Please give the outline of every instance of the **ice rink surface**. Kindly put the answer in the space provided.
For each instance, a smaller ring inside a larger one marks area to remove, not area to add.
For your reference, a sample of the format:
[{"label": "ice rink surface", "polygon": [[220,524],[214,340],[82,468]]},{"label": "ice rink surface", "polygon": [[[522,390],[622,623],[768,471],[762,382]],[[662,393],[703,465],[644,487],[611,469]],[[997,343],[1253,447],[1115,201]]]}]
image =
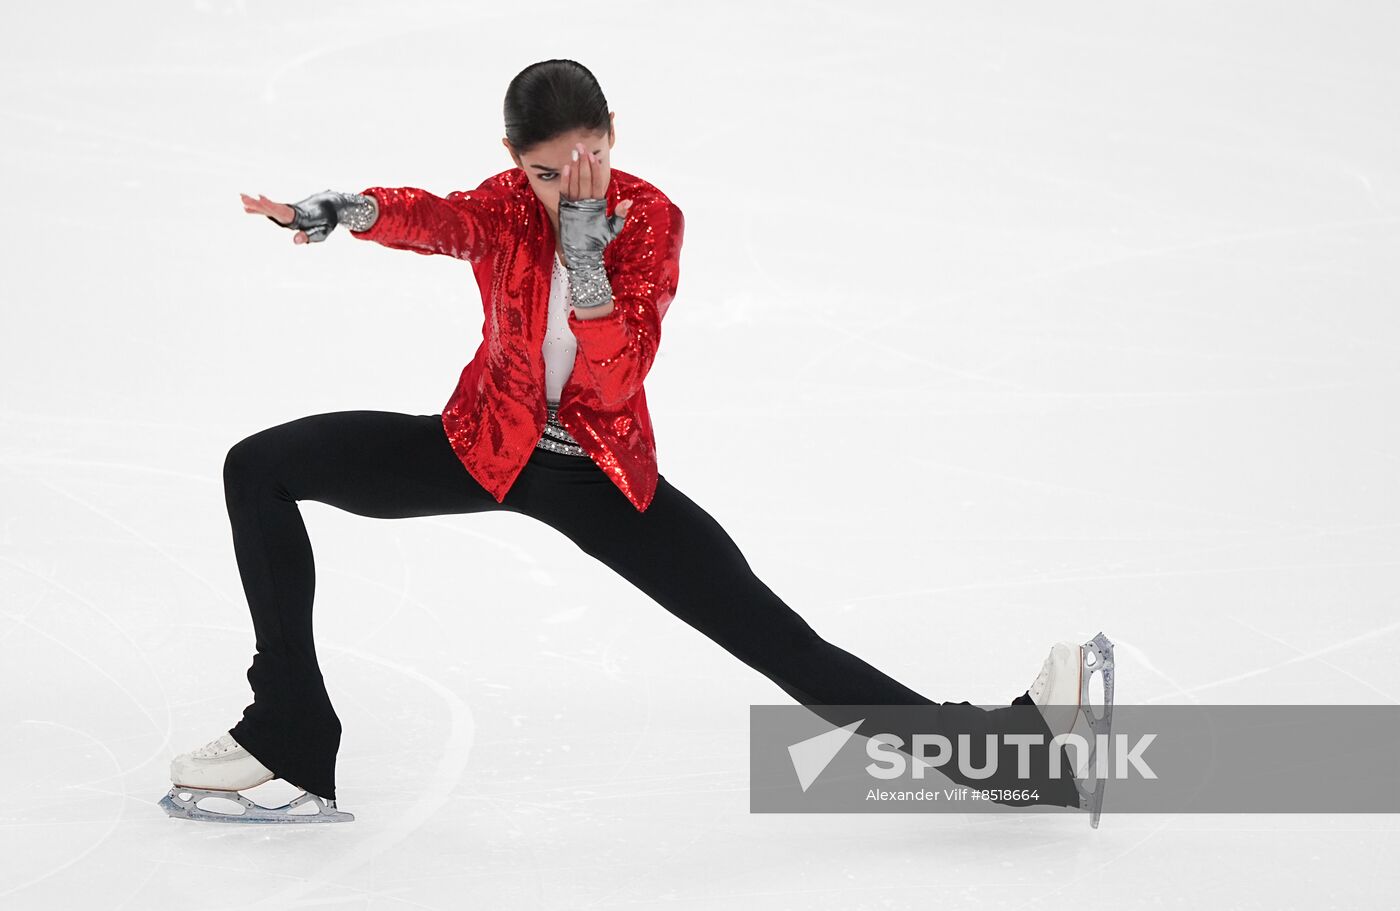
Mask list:
[{"label": "ice rink surface", "polygon": [[159,809],[171,758],[226,731],[246,705],[253,638],[224,510],[220,465],[239,438],[306,414],[362,408],[437,414],[480,339],[480,299],[468,265],[335,236],[307,248],[240,207],[240,191],[291,202],[323,189],[413,185],[444,195],[513,165],[500,141],[504,87],[528,63],[567,56],[593,69],[617,114],[613,166],[653,181],[687,214],[680,284],[647,388],[662,473],[723,523],[760,576],[825,637],[935,699],[1003,703],[1030,685],[1051,643],[1106,632],[1117,644],[1118,704],[1394,703],[1400,695],[1400,323],[1399,12],[1385,3],[1112,3],[304,4],[204,1],[6,7],[3,399],[0,403],[0,908],[689,909],[1394,908],[1398,820],[1386,815],[1113,815],[1096,832],[1075,815],[767,815],[748,812],[748,705],[791,702],[784,693],[543,525],[508,512],[382,522],[303,502],[316,556],[320,660],[344,727],[337,795],[355,823],[271,830],[168,820]]}]

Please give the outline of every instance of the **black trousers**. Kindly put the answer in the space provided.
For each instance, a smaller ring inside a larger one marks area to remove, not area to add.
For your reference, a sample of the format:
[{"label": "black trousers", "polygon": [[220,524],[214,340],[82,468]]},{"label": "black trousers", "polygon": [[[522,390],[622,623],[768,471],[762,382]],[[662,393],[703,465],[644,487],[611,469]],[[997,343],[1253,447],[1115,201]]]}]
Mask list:
[{"label": "black trousers", "polygon": [[[505,509],[533,517],[556,529],[661,605],[837,726],[870,714],[849,712],[841,706],[931,706],[934,717],[922,713],[918,730],[928,731],[930,719],[942,733],[1049,732],[1024,695],[1012,707],[988,711],[965,702],[937,704],[824,639],[756,575],[736,544],[716,520],[661,475],[653,502],[640,514],[591,459],[536,449],[501,504],[474,480],[449,445],[439,416],[359,410],[311,415],[263,430],[238,442],[228,451],[223,477],[237,563],[256,633],[256,653],[247,674],[255,699],[229,733],[277,776],[325,799],[335,799],[335,765],[342,731],[316,658],[312,620],[315,577],[312,548],[297,502],[310,499],[362,516],[389,519]],[[1054,783],[1040,803],[1074,806],[1073,783],[1066,777]],[[894,727],[876,717],[856,732],[868,735]]]}]

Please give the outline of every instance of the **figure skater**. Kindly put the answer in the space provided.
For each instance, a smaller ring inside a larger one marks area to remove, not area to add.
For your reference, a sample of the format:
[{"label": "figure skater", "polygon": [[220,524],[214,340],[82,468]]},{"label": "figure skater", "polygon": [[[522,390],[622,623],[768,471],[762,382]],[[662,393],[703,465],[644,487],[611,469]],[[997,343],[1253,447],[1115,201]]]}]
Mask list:
[{"label": "figure skater", "polygon": [[[297,502],[309,500],[380,519],[507,510],[542,521],[835,726],[867,718],[855,733],[871,736],[901,723],[847,707],[924,705],[922,733],[1050,732],[1086,723],[1102,733],[1108,720],[1089,711],[1088,678],[1094,670],[1104,671],[1105,716],[1111,704],[1111,644],[1100,634],[1082,645],[1064,641],[1053,647],[1033,685],[1008,707],[986,710],[966,702],[936,703],[822,637],[757,576],[722,525],[660,474],[643,384],[660,344],[662,320],[676,292],[684,224],[682,210],[653,184],[611,166],[615,118],[593,73],[573,60],[553,59],[530,65],[511,80],[504,101],[505,145],[515,166],[470,189],[438,197],[422,189],[371,187],[355,194],[327,190],[290,205],[242,195],[244,209],[292,231],[294,244],[321,243],[340,224],[354,237],[396,249],[469,261],[484,300],[483,340],[439,415],[360,410],[310,415],[256,432],[229,448],[222,472],[237,564],[252,617],[257,647],[247,676],[255,698],[234,726],[209,744],[173,759],[171,791],[160,802],[172,817],[239,822],[324,822],[354,819],[336,806],[335,766],[342,728],[327,692],[313,642],[314,556]],[[1096,826],[1099,807],[1073,777],[1043,778],[1040,804],[1091,809]],[[238,792],[279,777],[304,792],[282,807],[264,808]],[[213,812],[197,803],[210,795],[235,800],[240,812]],[[976,787],[988,786],[945,769],[948,777]]]}]

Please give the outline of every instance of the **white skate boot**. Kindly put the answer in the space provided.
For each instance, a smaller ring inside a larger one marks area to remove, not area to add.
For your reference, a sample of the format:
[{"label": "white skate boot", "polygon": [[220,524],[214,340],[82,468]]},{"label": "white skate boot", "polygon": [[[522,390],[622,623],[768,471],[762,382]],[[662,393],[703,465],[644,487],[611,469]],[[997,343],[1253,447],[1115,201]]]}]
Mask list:
[{"label": "white skate boot", "polygon": [[[239,792],[272,781],[277,776],[254,757],[228,733],[224,734],[199,749],[176,756],[171,765],[172,789],[159,803],[169,816],[206,821],[249,823],[299,823],[352,821],[353,815],[336,809],[334,800],[328,801],[306,792],[280,807],[268,808],[255,803]],[[199,801],[210,797],[219,798],[241,804],[242,812],[220,812],[199,807]],[[316,807],[316,812],[290,812],[308,803]]]},{"label": "white skate boot", "polygon": [[[1029,692],[1030,697],[1040,710],[1052,735],[1073,734],[1083,737],[1089,748],[1084,757],[1072,746],[1065,751],[1077,767],[1083,765],[1083,777],[1076,773],[1074,780],[1080,796],[1080,807],[1091,811],[1091,827],[1098,828],[1105,780],[1094,776],[1098,760],[1096,735],[1103,734],[1107,746],[1111,728],[1114,678],[1113,645],[1101,632],[1081,646],[1064,640],[1053,646]],[[1094,672],[1101,672],[1104,697],[1101,710],[1097,711],[1090,698],[1090,683]]]}]

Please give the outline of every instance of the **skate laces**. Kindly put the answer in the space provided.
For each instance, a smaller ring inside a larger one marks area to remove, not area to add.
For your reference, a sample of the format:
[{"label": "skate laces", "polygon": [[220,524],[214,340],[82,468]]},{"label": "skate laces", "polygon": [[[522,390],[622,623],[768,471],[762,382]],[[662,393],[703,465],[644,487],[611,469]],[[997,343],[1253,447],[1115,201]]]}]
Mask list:
[{"label": "skate laces", "polygon": [[229,733],[225,733],[218,737],[193,752],[194,758],[206,759],[220,757],[241,748]]},{"label": "skate laces", "polygon": [[1047,657],[1043,663],[1042,668],[1040,672],[1030,688],[1030,693],[1035,701],[1039,702],[1039,697],[1043,695],[1047,688],[1053,659],[1053,650],[1051,656]]}]

